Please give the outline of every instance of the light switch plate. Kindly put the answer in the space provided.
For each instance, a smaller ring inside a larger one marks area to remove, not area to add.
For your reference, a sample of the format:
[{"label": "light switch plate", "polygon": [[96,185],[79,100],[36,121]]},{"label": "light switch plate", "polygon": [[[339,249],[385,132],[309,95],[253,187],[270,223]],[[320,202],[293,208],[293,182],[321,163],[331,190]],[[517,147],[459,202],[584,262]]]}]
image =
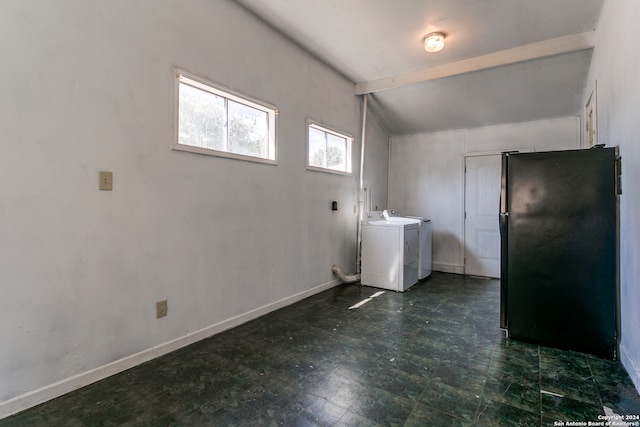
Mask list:
[{"label": "light switch plate", "polygon": [[100,171],[99,174],[99,190],[107,190],[109,191],[113,189],[113,173],[109,171]]}]

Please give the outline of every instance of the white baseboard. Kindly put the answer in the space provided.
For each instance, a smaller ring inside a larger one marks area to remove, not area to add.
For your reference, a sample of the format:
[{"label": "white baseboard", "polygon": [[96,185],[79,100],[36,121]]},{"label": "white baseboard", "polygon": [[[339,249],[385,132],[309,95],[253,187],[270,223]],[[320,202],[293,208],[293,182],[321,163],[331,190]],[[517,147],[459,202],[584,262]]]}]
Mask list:
[{"label": "white baseboard", "polygon": [[464,266],[462,265],[458,265],[438,263],[433,263],[432,266],[433,271],[446,272],[444,273],[464,274]]},{"label": "white baseboard", "polygon": [[239,315],[170,341],[88,371],[76,375],[58,382],[13,398],[0,403],[0,419],[4,418],[22,411],[126,370],[153,359],[242,324],[283,307],[287,306],[313,295],[341,284],[337,279],[329,282]]},{"label": "white baseboard", "polygon": [[623,341],[620,345],[620,360],[630,377],[635,386],[639,394],[640,392],[640,368],[635,360],[630,357],[626,346]]}]

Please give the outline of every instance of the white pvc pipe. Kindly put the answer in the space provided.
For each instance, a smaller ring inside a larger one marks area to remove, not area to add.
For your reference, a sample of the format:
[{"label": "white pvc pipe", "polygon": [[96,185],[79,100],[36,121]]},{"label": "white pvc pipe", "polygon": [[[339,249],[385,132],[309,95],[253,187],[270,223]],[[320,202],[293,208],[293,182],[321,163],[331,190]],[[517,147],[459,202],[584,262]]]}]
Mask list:
[{"label": "white pvc pipe", "polygon": [[364,191],[364,160],[365,152],[366,130],[366,124],[368,104],[368,94],[364,94],[363,97],[362,130],[360,164],[360,171],[358,203],[358,213],[357,236],[357,250],[356,269],[357,273],[361,273],[361,239],[362,229],[363,207],[363,200],[365,196]]}]

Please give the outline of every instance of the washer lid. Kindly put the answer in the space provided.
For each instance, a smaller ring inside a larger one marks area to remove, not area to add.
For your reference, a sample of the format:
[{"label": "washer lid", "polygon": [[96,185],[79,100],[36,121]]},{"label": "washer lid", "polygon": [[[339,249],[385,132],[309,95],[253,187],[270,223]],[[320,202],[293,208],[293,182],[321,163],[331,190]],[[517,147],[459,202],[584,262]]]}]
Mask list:
[{"label": "washer lid", "polygon": [[388,220],[405,219],[409,219],[427,222],[430,222],[430,219],[418,216],[409,216],[411,215],[404,216],[400,214],[397,210],[393,209],[388,209],[383,211],[383,213],[384,217]]},{"label": "washer lid", "polygon": [[406,224],[420,224],[422,221],[418,219],[409,218],[405,217],[391,217],[387,218],[387,221],[391,223]]}]

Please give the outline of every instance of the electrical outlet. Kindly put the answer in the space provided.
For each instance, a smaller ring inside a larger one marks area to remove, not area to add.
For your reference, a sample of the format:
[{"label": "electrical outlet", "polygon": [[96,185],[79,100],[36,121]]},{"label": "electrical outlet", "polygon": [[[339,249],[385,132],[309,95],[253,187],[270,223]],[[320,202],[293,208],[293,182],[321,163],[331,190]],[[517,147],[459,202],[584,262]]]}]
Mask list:
[{"label": "electrical outlet", "polygon": [[167,300],[161,300],[163,301],[158,301],[156,304],[156,317],[159,318],[167,316],[168,308],[168,304]]},{"label": "electrical outlet", "polygon": [[99,174],[99,190],[107,190],[109,191],[113,189],[113,173],[109,171],[100,171]]}]

